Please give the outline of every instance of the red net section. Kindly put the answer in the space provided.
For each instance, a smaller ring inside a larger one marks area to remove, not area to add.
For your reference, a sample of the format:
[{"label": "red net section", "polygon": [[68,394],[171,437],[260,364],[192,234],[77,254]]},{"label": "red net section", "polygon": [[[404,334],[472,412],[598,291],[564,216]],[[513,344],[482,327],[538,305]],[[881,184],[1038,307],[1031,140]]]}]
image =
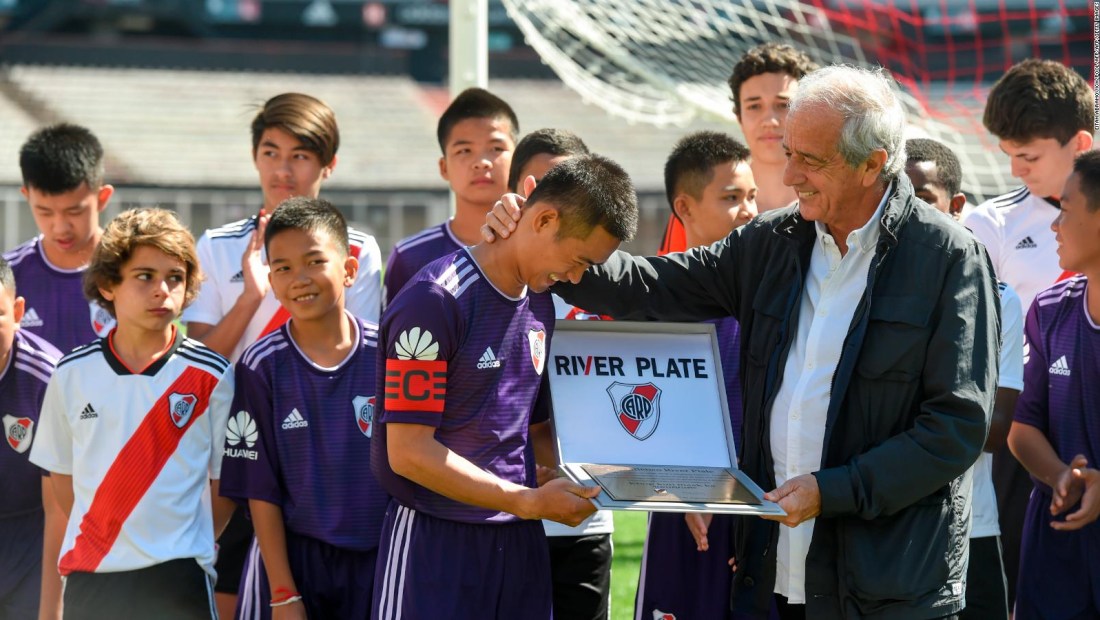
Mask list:
[{"label": "red net section", "polygon": [[984,134],[981,113],[989,86],[1015,63],[1028,58],[1041,58],[1059,61],[1088,77],[1092,75],[1092,49],[1093,9],[1087,2],[1059,0],[943,0],[839,1],[811,0],[808,4],[818,8],[833,33],[846,35],[858,44],[867,59],[888,68],[930,117],[968,133]]},{"label": "red net section", "polygon": [[[819,62],[853,62],[857,64],[885,66],[896,78],[910,101],[907,105],[914,136],[922,135],[943,141],[959,154],[963,167],[965,189],[976,203],[1020,184],[1010,176],[1007,161],[1000,153],[995,138],[989,135],[982,123],[982,113],[990,87],[1010,66],[1029,57],[1060,61],[1093,82],[1093,8],[1090,2],[1057,0],[810,0],[799,3],[745,1],[756,12],[782,18],[764,37],[746,37],[743,49],[767,40],[788,42],[808,52]],[[682,226],[671,217],[660,251],[665,252],[684,248]]]}]

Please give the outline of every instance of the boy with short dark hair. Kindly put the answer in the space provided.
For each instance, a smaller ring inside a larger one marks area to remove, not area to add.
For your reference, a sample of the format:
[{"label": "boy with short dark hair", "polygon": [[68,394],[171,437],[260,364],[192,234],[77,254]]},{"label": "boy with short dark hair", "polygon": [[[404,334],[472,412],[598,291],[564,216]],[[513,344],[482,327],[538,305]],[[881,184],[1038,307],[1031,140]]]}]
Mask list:
[{"label": "boy with short dark hair", "polygon": [[98,140],[87,128],[63,123],[42,128],[30,136],[20,149],[20,165],[23,182],[21,190],[29,205],[40,235],[2,255],[10,263],[26,303],[21,328],[46,340],[64,353],[108,332],[115,322],[100,306],[84,298],[82,283],[83,272],[102,233],[98,216],[106,207],[114,191],[113,187],[104,183],[103,149]]},{"label": "boy with short dark hair", "polygon": [[441,257],[478,242],[480,229],[484,216],[507,189],[509,181],[509,170],[519,130],[519,122],[513,110],[504,100],[481,88],[469,88],[459,94],[441,116],[437,126],[437,137],[442,153],[438,163],[441,177],[447,181],[454,195],[455,213],[451,219],[399,241],[390,254],[384,277],[385,303],[389,303],[409,280],[424,266]]},{"label": "boy with short dark hair", "polygon": [[0,257],[0,400],[5,448],[0,448],[0,467],[4,473],[0,488],[0,576],[0,618],[36,618],[39,611],[40,583],[45,573],[43,569],[43,490],[49,481],[29,460],[29,450],[36,434],[42,402],[48,381],[61,354],[57,349],[42,339],[18,327],[25,310],[24,298],[18,296],[13,272],[7,261]]},{"label": "boy with short dark hair", "polygon": [[1080,274],[1040,292],[1027,314],[1025,337],[1028,352],[1025,363],[1023,391],[1019,399],[1008,440],[1011,450],[1032,475],[1034,486],[1026,510],[1015,616],[1018,620],[1038,618],[1100,618],[1100,573],[1094,566],[1100,555],[1100,470],[1100,386],[1100,291],[1094,285],[1100,277],[1100,153],[1094,151],[1079,156],[1061,194],[1061,211],[1053,223],[1060,268]]},{"label": "boy with short dark hair", "polygon": [[[973,476],[970,556],[967,571],[966,607],[959,615],[960,620],[1008,619],[1009,615],[1006,574],[1004,570],[996,496],[992,481],[993,452],[1004,449],[1007,435],[1019,393],[1023,386],[1023,313],[1019,298],[1010,285],[1000,281],[1001,335],[998,387],[990,419],[990,430],[982,452],[972,469]],[[914,187],[914,194],[938,210],[958,220],[966,200],[961,191],[961,166],[956,155],[942,143],[928,139],[911,139],[904,144],[907,156],[906,173]]]},{"label": "boy with short dark hair", "polygon": [[[733,105],[733,111],[752,157],[751,167],[759,192],[757,206],[760,213],[784,207],[793,203],[797,197],[794,189],[783,182],[786,157],[782,142],[789,101],[796,92],[800,79],[818,67],[807,54],[787,44],[765,43],[751,48],[742,55],[734,66],[727,81]],[[660,250],[661,254],[686,250],[681,221],[671,217]]]},{"label": "boy with short dark hair", "polygon": [[110,311],[118,325],[105,337],[62,357],[47,387],[31,461],[51,473],[50,484],[63,509],[70,516],[58,568],[65,577],[64,610],[65,619],[116,617],[215,618],[212,590],[215,534],[228,518],[232,503],[217,497],[224,435],[233,391],[233,376],[227,360],[178,332],[173,322],[195,295],[201,277],[192,236],[169,212],[157,208],[125,211],[107,226],[85,275],[85,295]]},{"label": "boy with short dark hair", "polygon": [[337,209],[325,201],[296,196],[274,211],[265,231],[265,246],[269,259],[272,290],[292,319],[248,348],[236,366],[236,389],[226,447],[221,494],[248,504],[263,562],[242,589],[236,618],[268,618],[280,607],[293,617],[330,618],[369,618],[379,532],[388,497],[365,467],[364,455],[369,455],[374,422],[377,327],[345,310],[345,289],[354,281],[357,262],[349,252],[346,221]]},{"label": "boy with short dark hair", "polygon": [[374,618],[517,618],[549,620],[552,606],[547,545],[542,525],[533,519],[547,518],[574,525],[595,511],[589,499],[599,492],[558,477],[535,489],[532,452],[543,448],[529,446],[529,426],[548,421],[550,402],[544,369],[554,321],[554,307],[546,291],[555,281],[578,281],[588,266],[601,263],[636,231],[638,211],[633,187],[625,171],[608,159],[593,155],[572,158],[553,167],[529,196],[515,233],[506,241],[466,248],[427,265],[385,310],[380,332],[384,372],[379,372],[378,392],[383,393],[371,458],[372,469],[392,498],[383,526],[373,608]]},{"label": "boy with short dark hair", "polygon": [[[605,620],[609,612],[613,522],[612,511],[599,510],[575,527],[544,519],[543,524],[549,545],[554,614],[556,618],[582,620]],[[509,172],[509,192],[527,192],[535,186],[526,180],[530,177],[536,185],[553,166],[572,157],[590,154],[587,145],[571,131],[545,128],[528,133],[515,147]],[[556,318],[582,320],[603,318],[585,312],[552,295]],[[545,476],[556,476],[556,459],[551,451],[534,454]],[[532,445],[553,446],[548,425],[534,425],[531,433],[545,432],[546,437],[530,437]]]},{"label": "boy with short dark hair", "polygon": [[[730,617],[730,591],[732,580],[728,561],[734,554],[731,532],[733,519],[730,515],[650,513],[636,601],[636,616],[642,618],[661,617],[722,619]],[[687,135],[677,143],[666,161],[664,173],[667,200],[674,216],[683,223],[688,248],[711,244],[728,236],[733,229],[746,223],[757,214],[755,201],[757,194],[749,151],[743,144],[724,134],[704,131]],[[742,409],[739,378],[740,328],[735,318],[713,320],[717,332],[732,431],[740,453]]]},{"label": "boy with short dark hair", "polygon": [[527,176],[534,176],[536,183],[555,165],[571,157],[589,154],[589,149],[580,137],[569,131],[551,128],[544,128],[527,133],[516,146],[512,156],[508,177],[507,192],[514,193],[522,190],[522,183]]},{"label": "boy with short dark hair", "polygon": [[[990,91],[983,118],[984,125],[999,141],[999,148],[1010,157],[1012,175],[1022,181],[1024,186],[987,201],[966,215],[963,222],[986,247],[998,279],[1011,285],[1019,296],[1025,315],[1038,293],[1068,275],[1059,267],[1056,242],[1050,228],[1060,211],[1058,205],[1064,182],[1071,175],[1074,156],[1093,148],[1094,108],[1093,91],[1085,80],[1071,69],[1055,61],[1031,59],[1018,63],[1002,76]],[[1014,577],[1018,571],[1020,535],[1031,485],[1026,473],[1005,448],[994,455],[993,474],[997,495],[1006,570],[1009,576],[1009,607],[1016,595]]]}]

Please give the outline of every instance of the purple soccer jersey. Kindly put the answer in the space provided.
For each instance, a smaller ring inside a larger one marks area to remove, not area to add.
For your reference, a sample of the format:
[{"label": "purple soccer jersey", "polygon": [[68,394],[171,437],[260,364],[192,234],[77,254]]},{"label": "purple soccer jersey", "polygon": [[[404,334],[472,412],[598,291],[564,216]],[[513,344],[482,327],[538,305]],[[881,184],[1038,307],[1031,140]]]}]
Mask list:
[{"label": "purple soccer jersey", "polygon": [[[1069,463],[1077,454],[1084,454],[1092,467],[1100,461],[1100,388],[1100,327],[1093,323],[1087,312],[1085,291],[1089,283],[1084,276],[1078,276],[1057,284],[1039,294],[1027,315],[1025,326],[1025,345],[1024,388],[1018,400],[1015,412],[1015,421],[1033,426],[1042,431],[1062,461]],[[1036,487],[1049,496],[1050,489],[1037,480]]]},{"label": "purple soccer jersey", "polygon": [[395,245],[388,259],[384,277],[384,304],[388,305],[401,290],[423,267],[440,258],[461,249],[463,245],[453,236],[446,222],[437,226],[433,226],[400,241]]},{"label": "purple soccer jersey", "polygon": [[394,473],[389,467],[385,425],[391,422],[420,424],[436,427],[435,439],[477,466],[502,479],[529,486],[535,484],[528,440],[528,426],[549,418],[549,392],[544,385],[544,364],[554,321],[554,305],[549,294],[527,294],[517,299],[505,296],[490,283],[465,249],[425,266],[384,311],[379,349],[386,369],[380,372],[377,391],[381,394],[376,440],[372,446],[372,467],[383,486],[402,505],[439,518],[470,523],[510,522],[519,519],[514,515],[467,505],[442,496]]},{"label": "purple soccer jersey", "polygon": [[60,269],[47,262],[42,245],[42,237],[38,236],[4,254],[4,258],[9,261],[15,275],[17,294],[26,300],[26,310],[19,327],[44,339],[65,353],[105,335],[114,327],[115,321],[108,311],[85,297],[82,284],[84,269],[66,270]]},{"label": "purple soccer jersey", "polygon": [[377,330],[374,325],[348,315],[356,330],[358,345],[336,369],[322,368],[310,361],[292,340],[288,323],[248,347],[236,367],[236,390],[226,439],[220,494],[241,501],[257,499],[281,506],[287,531],[310,537],[340,548],[363,551],[376,548],[388,498],[369,471],[367,462],[374,427]]},{"label": "purple soccer jersey", "polygon": [[[1087,278],[1078,275],[1039,293],[1028,312],[1025,324],[1024,388],[1017,401],[1014,421],[1032,426],[1043,432],[1061,461],[1068,463],[1078,454],[1086,455],[1090,467],[1095,467],[1100,453],[1100,327],[1091,320],[1086,305]],[[1050,515],[1051,489],[1033,476],[1035,488],[1028,501],[1022,536],[1016,611],[1017,618],[1058,617],[1096,617],[1100,610],[1100,522],[1093,522],[1076,531],[1056,531],[1050,522],[1064,520],[1065,515]],[[1072,506],[1069,512],[1077,511],[1080,506]]]},{"label": "purple soccer jersey", "polygon": [[5,447],[0,448],[0,471],[5,472],[0,478],[0,518],[4,518],[42,511],[41,484],[42,470],[29,462],[29,450],[34,439],[46,387],[61,354],[55,347],[41,338],[18,329],[5,367],[0,370],[0,418],[3,422]]}]

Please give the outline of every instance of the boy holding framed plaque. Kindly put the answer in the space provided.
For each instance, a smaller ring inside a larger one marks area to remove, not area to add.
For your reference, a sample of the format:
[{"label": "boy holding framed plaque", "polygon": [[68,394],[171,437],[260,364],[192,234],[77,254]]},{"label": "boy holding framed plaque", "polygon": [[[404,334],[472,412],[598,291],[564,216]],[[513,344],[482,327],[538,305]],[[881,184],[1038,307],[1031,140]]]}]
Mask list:
[{"label": "boy holding framed plaque", "polygon": [[427,265],[389,304],[382,318],[380,343],[385,371],[378,377],[380,398],[371,458],[372,471],[392,497],[382,528],[372,617],[528,618],[550,620],[551,594],[547,545],[540,517],[575,525],[595,510],[589,499],[598,491],[558,478],[537,489],[528,426],[548,418],[549,395],[544,376],[555,311],[547,290],[555,281],[578,281],[586,268],[602,262],[625,240],[632,238],[638,222],[634,188],[624,170],[606,158],[593,155],[574,158],[551,169],[537,188],[526,186],[529,198],[512,241],[463,249]]}]

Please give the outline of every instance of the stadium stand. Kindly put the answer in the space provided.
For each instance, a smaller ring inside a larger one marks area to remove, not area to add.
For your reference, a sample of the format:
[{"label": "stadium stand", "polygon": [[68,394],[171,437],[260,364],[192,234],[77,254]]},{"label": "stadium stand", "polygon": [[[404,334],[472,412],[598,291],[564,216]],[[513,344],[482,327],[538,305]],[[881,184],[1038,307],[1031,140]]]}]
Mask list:
[{"label": "stadium stand", "polygon": [[[305,91],[326,101],[336,112],[343,129],[337,171],[330,183],[331,188],[384,188],[443,189],[435,164],[439,154],[434,135],[436,120],[432,92],[406,77],[360,77],[270,73],[186,71],[58,66],[14,65],[5,74],[15,87],[48,108],[54,117],[92,127],[123,169],[108,172],[115,184],[209,187],[251,187],[256,179],[248,155],[248,123],[255,105],[276,92]],[[690,127],[634,127],[581,100],[579,96],[555,81],[495,80],[489,85],[516,108],[523,128],[558,127],[573,131],[590,142],[595,150],[621,162],[643,190],[659,190],[662,160],[677,138],[685,131],[705,128],[733,130],[732,126],[713,121],[696,123]],[[34,125],[21,132],[17,125],[0,135],[0,151],[10,158]],[[0,183],[18,183],[18,166],[0,168]],[[0,98],[4,107],[14,107],[11,101]]]},{"label": "stadium stand", "polygon": [[[32,234],[33,225],[17,192],[20,182],[17,155],[19,147],[34,128],[46,122],[69,121],[93,128],[107,151],[107,179],[119,189],[107,215],[123,207],[156,204],[172,207],[196,230],[246,215],[259,208],[255,171],[250,163],[248,126],[256,105],[278,92],[301,91],[323,98],[336,112],[342,129],[337,171],[326,185],[326,195],[343,208],[353,222],[376,235],[385,254],[393,242],[447,216],[446,183],[439,178],[436,162],[440,154],[434,133],[440,105],[450,101],[446,89],[421,85],[407,77],[87,67],[15,64],[0,68],[0,113],[6,121],[0,140],[0,205],[5,225],[0,241],[7,247]],[[584,137],[593,150],[619,161],[631,174],[640,193],[643,216],[638,238],[639,247],[655,247],[667,213],[661,182],[664,157],[678,138],[689,130],[712,129],[740,135],[736,126],[718,120],[696,121],[686,127],[634,125],[586,102],[558,81],[496,79],[488,85],[513,105],[526,131],[548,126],[567,129]]]}]

